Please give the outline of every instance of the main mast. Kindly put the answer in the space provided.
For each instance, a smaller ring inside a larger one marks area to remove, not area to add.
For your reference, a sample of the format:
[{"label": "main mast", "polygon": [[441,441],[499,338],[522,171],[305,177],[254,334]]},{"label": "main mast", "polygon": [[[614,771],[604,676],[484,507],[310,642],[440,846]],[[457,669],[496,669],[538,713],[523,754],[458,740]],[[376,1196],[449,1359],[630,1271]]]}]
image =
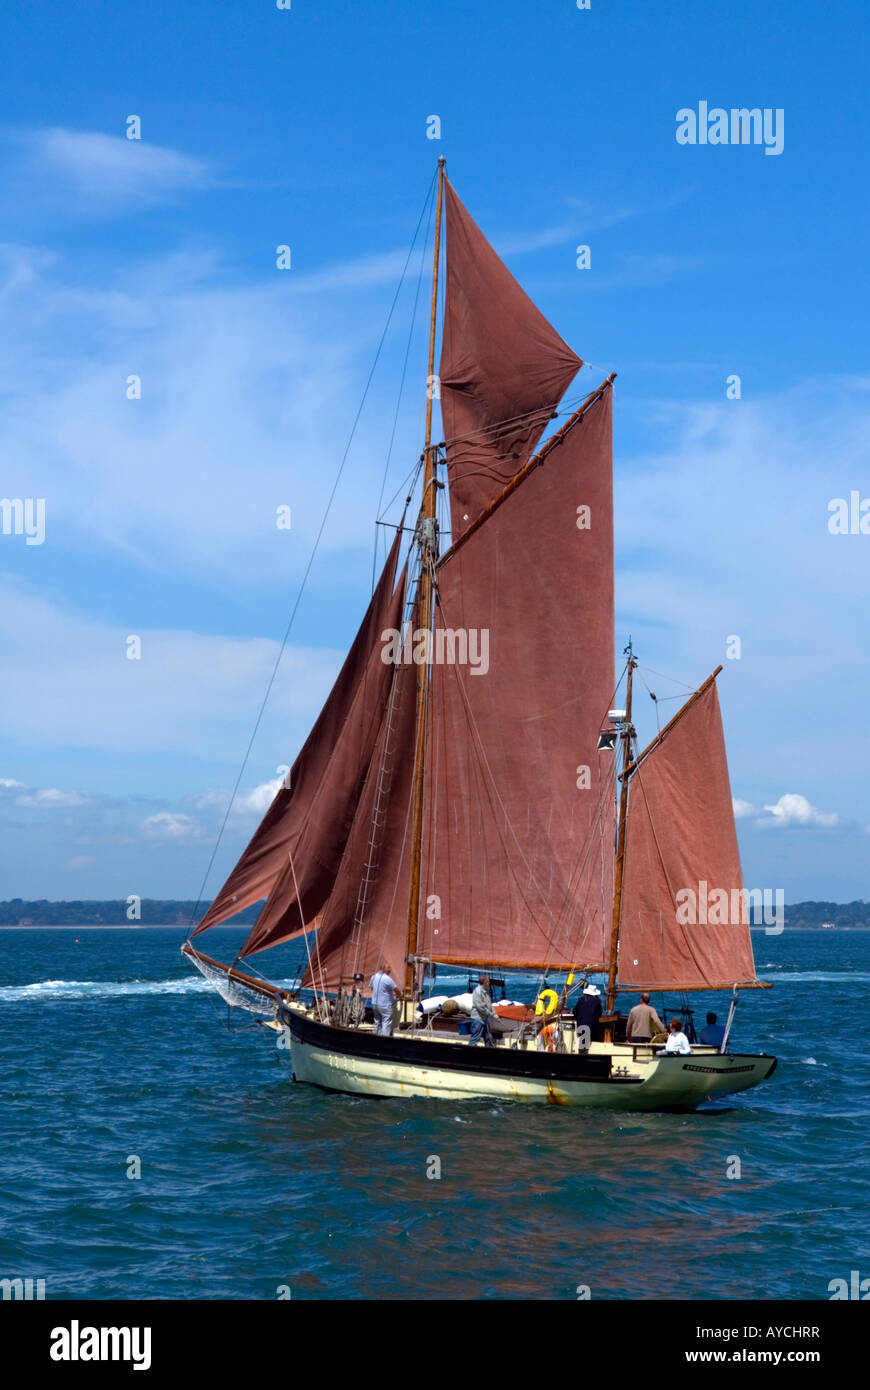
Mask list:
[{"label": "main mast", "polygon": [[[606,1011],[608,1015],[612,1014],[615,1000],[618,951],[624,869],[626,834],[626,822],[629,778],[627,772],[632,760],[631,750],[633,729],[631,721],[633,672],[635,665],[631,641],[626,649],[627,659],[627,680],[625,717],[622,734],[623,744],[623,757],[620,798],[612,925],[606,1001]],[[607,1041],[611,1039],[612,1027],[611,1023],[607,1028]]]},{"label": "main mast", "polygon": [[[424,449],[423,493],[417,535],[420,552],[420,573],[415,611],[418,629],[426,633],[427,655],[432,619],[433,577],[437,554],[436,513],[436,450],[431,441],[441,224],[446,159],[442,155],[439,159],[433,258]],[[419,922],[423,827],[425,751],[427,732],[429,660],[422,660],[417,667],[416,734],[413,786],[410,882],[405,984],[406,997],[413,993]]]}]

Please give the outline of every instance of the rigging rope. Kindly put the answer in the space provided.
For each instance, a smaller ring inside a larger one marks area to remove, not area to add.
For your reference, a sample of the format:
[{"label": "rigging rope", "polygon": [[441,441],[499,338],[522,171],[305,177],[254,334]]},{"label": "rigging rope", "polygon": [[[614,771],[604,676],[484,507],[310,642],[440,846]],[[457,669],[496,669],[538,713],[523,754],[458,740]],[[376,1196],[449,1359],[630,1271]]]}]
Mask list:
[{"label": "rigging rope", "polygon": [[[281,642],[239,771],[202,880],[192,916],[197,918],[207,883],[259,729],[286,647],[346,464],[402,287],[411,253],[409,253],[391,304],[333,485]],[[431,197],[431,188],[426,201]]]}]

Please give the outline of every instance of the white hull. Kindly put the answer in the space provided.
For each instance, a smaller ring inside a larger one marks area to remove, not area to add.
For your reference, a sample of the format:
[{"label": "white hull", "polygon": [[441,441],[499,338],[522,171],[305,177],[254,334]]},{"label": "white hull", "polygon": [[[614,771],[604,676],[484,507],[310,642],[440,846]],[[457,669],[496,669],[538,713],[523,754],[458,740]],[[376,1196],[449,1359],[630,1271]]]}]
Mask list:
[{"label": "white hull", "polygon": [[[655,1056],[652,1049],[594,1043],[588,1057],[597,1060],[598,1075],[588,1079],[564,1074],[583,1065],[577,1057],[530,1053],[502,1046],[489,1050],[459,1042],[426,1042],[423,1046],[431,1055],[422,1063],[406,1055],[421,1049],[405,1034],[375,1041],[380,1056],[357,1052],[354,1042],[371,1034],[310,1024],[303,1029],[283,1024],[283,1044],[290,1047],[295,1079],[327,1089],[367,1096],[450,1100],[489,1099],[628,1110],[692,1109],[714,1095],[742,1091],[758,1084],[772,1073],[777,1061],[770,1056],[721,1055],[712,1049],[700,1049],[687,1056]],[[534,1066],[540,1075],[522,1074]]]}]

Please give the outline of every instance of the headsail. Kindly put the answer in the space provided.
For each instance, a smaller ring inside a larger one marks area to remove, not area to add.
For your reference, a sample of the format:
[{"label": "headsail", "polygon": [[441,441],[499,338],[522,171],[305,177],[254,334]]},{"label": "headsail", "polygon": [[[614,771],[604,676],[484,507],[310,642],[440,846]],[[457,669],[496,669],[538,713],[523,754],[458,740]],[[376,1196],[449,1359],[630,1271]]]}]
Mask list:
[{"label": "headsail", "polygon": [[612,754],[597,753],[597,738],[614,693],[611,389],[598,395],[539,467],[534,467],[468,537],[448,552],[439,566],[431,689],[421,950],[432,959],[537,966],[599,965],[606,959],[612,897],[614,803]]},{"label": "headsail", "polygon": [[312,950],[313,965],[303,983],[333,990],[360,971],[368,978],[387,959],[399,977],[405,956],[408,925],[411,801],[415,734],[416,668],[412,665],[401,664],[383,668],[392,674],[392,686],[369,769],[331,895],[323,911],[320,928]]},{"label": "headsail", "polygon": [[619,944],[618,971],[620,988],[720,989],[756,980],[733,810],[722,723],[715,681],[711,679],[635,766],[631,779],[626,835],[623,910]]},{"label": "headsail", "polygon": [[450,489],[452,536],[457,540],[529,459],[557,404],[582,363],[526,295],[467,212],[450,184],[446,183],[446,279],[443,336],[439,380]]},{"label": "headsail", "polygon": [[406,576],[394,587],[402,531],[397,531],[384,569],[353,644],[331,692],[288,777],[237,864],[193,936],[229,918],[247,906],[267,897],[267,902],[241,953],[247,955],[295,934],[318,915],[331,890],[377,738],[390,686],[390,672],[380,659],[382,630],[400,626]]}]

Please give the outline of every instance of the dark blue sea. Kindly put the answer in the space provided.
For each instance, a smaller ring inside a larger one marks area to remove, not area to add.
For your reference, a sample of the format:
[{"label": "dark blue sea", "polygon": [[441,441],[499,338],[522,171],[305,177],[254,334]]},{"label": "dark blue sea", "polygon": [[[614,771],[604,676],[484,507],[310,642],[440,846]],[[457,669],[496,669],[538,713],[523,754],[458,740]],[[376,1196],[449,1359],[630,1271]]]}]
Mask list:
[{"label": "dark blue sea", "polygon": [[[690,1115],[638,1115],[504,1104],[366,1100],[322,1093],[291,1081],[289,1059],[248,1013],[229,1009],[179,955],[181,931],[132,929],[0,930],[2,1053],[0,1060],[0,1276],[44,1278],[47,1299],[277,1299],[281,1287],[294,1298],[576,1299],[581,1285],[596,1299],[829,1299],[829,1281],[870,1272],[870,1073],[867,1042],[870,990],[870,932],[753,934],[759,974],[776,988],[741,995],[733,1045],[779,1055],[775,1077],[755,1090]],[[208,952],[228,959],[240,934],[222,929],[210,934]],[[275,979],[291,979],[299,950],[273,952]],[[727,998],[694,997],[697,1007],[727,1012]],[[441,1160],[441,1179],[427,1179],[434,1155]]]}]

